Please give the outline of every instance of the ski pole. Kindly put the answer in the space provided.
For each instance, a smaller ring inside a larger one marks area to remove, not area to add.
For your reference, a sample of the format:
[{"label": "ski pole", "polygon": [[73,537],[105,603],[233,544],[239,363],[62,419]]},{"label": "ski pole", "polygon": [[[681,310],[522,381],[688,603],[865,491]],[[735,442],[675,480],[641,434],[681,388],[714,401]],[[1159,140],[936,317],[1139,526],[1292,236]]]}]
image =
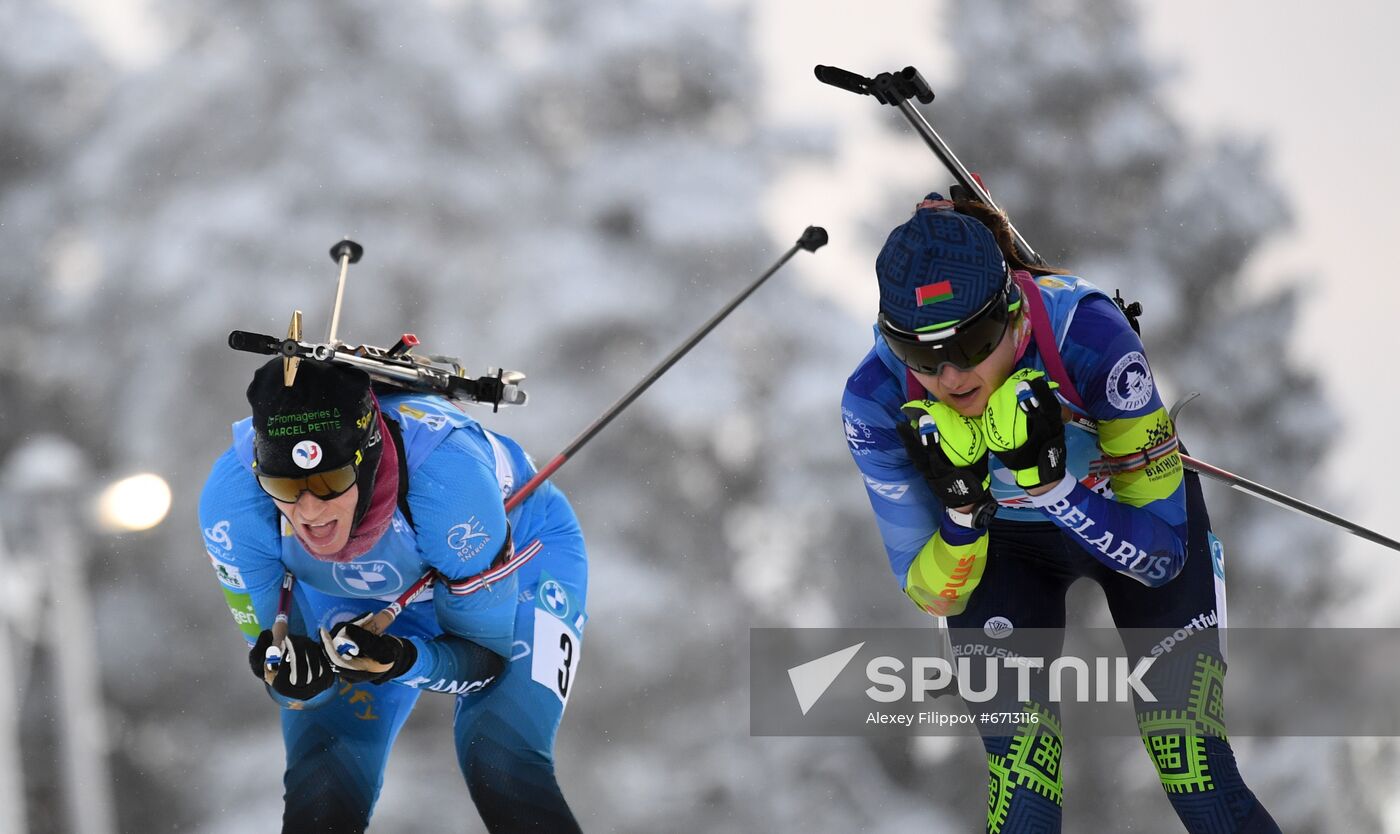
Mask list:
[{"label": "ski pole", "polygon": [[[916,97],[924,105],[933,101],[934,94],[919,72],[911,65],[896,73],[882,73],[871,79],[840,68],[816,65],[815,76],[823,83],[861,95],[871,95],[881,103],[897,107],[959,184],[986,205],[1005,215],[979,181],[969,171],[909,100]],[[1182,454],[1183,465],[1192,471],[1226,484],[1239,491],[1276,505],[1336,526],[1363,539],[1400,552],[1400,543],[1344,518],[1195,458]],[[1007,223],[1018,251],[1026,263],[1044,263],[1008,219]]]},{"label": "ski pole", "polygon": [[337,333],[349,264],[358,263],[363,254],[363,248],[358,244],[347,238],[338,243],[331,251],[332,256],[339,264],[339,273],[337,287],[327,339],[327,344],[333,346],[337,344]]},{"label": "ski pole", "polygon": [[[819,226],[809,226],[795,244],[784,253],[774,264],[707,321],[693,334],[669,354],[639,382],[578,435],[566,448],[552,459],[505,502],[505,511],[509,512],[517,506],[656,381],[800,250],[814,252],[829,241],[827,232]],[[374,615],[363,627],[376,634],[382,634],[408,604],[434,582],[434,572],[429,570],[392,603]]]},{"label": "ski pole", "polygon": [[[872,95],[881,103],[896,107],[963,188],[967,188],[981,202],[993,209],[1004,214],[981,183],[970,172],[919,111],[908,100],[915,97],[923,104],[931,103],[935,96],[926,81],[914,67],[910,66],[896,73],[882,73],[871,79],[840,68],[818,65],[814,69],[817,79],[823,83],[861,95]],[[1042,259],[1008,220],[1008,228],[1025,263],[1044,263]]]},{"label": "ski pole", "polygon": [[264,679],[270,686],[283,659],[284,643],[288,632],[290,601],[294,575],[289,571],[285,571],[280,590],[277,613],[271,628],[272,640],[265,653],[264,664]]},{"label": "ski pole", "polygon": [[1190,456],[1182,454],[1181,458],[1186,468],[1217,481],[1227,484],[1236,490],[1292,511],[1332,524],[1358,537],[1400,552],[1400,542],[1385,536],[1330,512]]}]

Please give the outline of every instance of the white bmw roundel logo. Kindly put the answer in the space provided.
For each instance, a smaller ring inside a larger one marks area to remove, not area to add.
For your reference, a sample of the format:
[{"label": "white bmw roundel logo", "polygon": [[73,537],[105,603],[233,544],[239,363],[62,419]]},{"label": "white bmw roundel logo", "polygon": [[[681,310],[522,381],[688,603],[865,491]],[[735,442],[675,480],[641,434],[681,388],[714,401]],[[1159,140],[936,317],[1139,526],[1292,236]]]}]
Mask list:
[{"label": "white bmw roundel logo", "polygon": [[551,578],[540,584],[539,594],[543,605],[555,616],[563,618],[568,614],[569,606],[567,594],[561,584]]},{"label": "white bmw roundel logo", "polygon": [[376,560],[360,563],[353,562],[333,565],[333,575],[337,584],[344,590],[355,596],[381,596],[390,594],[400,590],[404,583],[401,573],[389,562]]}]

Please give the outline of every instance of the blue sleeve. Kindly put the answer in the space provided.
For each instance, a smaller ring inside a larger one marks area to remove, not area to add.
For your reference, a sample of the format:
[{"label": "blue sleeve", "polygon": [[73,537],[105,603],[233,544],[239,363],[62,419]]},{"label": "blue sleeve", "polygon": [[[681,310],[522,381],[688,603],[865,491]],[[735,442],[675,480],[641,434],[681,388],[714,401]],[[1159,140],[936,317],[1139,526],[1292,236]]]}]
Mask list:
[{"label": "blue sleeve", "polygon": [[1155,588],[1178,575],[1186,559],[1187,529],[1185,488],[1175,444],[1175,432],[1158,393],[1140,340],[1111,299],[1093,295],[1079,304],[1065,339],[1061,355],[1090,416],[1099,422],[1099,444],[1107,459],[1151,452],[1162,455],[1147,464],[1113,477],[1111,499],[1090,490],[1068,476],[1054,490],[1031,499],[1054,523],[1068,531],[1084,550],[1111,568]]},{"label": "blue sleeve", "polygon": [[280,556],[279,515],[274,504],[257,485],[250,471],[240,463],[233,450],[229,449],[215,463],[200,496],[199,517],[205,548],[231,614],[250,647],[262,630],[270,626],[276,614],[280,586],[284,571]]},{"label": "blue sleeve", "polygon": [[498,673],[513,644],[518,583],[514,571],[508,568],[512,550],[501,490],[495,475],[493,456],[483,437],[469,429],[457,429],[415,470],[411,478],[408,499],[417,533],[418,547],[426,563],[441,575],[434,592],[434,610],[444,634],[432,640],[411,638],[418,649],[418,662],[398,679],[437,691],[462,692],[481,687]]},{"label": "blue sleeve", "polygon": [[903,390],[872,351],[847,382],[842,401],[842,413],[849,450],[863,478],[892,570],[902,587],[914,558],[939,529],[944,514],[942,506],[910,460],[895,428],[899,406],[903,404]]},{"label": "blue sleeve", "polygon": [[[205,547],[229,610],[249,646],[253,645],[261,631],[270,627],[276,615],[281,583],[285,571],[280,554],[279,514],[271,500],[257,485],[251,473],[238,459],[233,449],[229,449],[215,463],[200,496],[199,515]],[[298,700],[279,694],[263,683],[265,691],[283,708],[314,709],[329,701],[336,691],[333,686],[310,700]],[[290,622],[298,621],[294,614]]]}]

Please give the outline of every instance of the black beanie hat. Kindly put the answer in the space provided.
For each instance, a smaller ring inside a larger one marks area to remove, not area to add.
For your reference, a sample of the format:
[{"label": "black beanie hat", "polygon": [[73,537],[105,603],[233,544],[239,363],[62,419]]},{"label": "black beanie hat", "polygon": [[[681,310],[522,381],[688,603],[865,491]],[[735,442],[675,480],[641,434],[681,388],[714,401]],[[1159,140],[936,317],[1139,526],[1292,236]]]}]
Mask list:
[{"label": "black beanie hat", "polygon": [[376,410],[368,374],[349,366],[301,359],[291,388],[284,385],[283,360],[277,357],[259,368],[246,392],[253,414],[255,462],[259,473],[276,477],[300,477],[337,468],[355,460],[357,451],[362,453],[359,466],[362,487],[371,482],[382,447]]}]

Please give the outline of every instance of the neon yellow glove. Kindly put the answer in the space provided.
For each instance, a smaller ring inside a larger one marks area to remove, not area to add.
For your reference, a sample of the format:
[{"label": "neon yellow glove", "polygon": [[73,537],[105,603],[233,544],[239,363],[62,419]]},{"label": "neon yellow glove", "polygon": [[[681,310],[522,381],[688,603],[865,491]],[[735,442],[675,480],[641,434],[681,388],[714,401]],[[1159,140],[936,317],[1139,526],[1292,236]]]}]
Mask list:
[{"label": "neon yellow glove", "polygon": [[981,418],[982,429],[987,447],[1015,476],[1017,484],[1023,488],[1031,488],[1058,481],[1064,477],[1066,453],[1063,421],[1059,402],[1053,392],[1059,385],[1048,379],[1043,372],[1031,369],[1020,369],[1013,374],[992,395]]},{"label": "neon yellow glove", "polygon": [[990,481],[986,447],[979,420],[962,416],[945,404],[931,400],[917,400],[905,404],[901,410],[909,420],[896,425],[912,462],[928,482],[936,497],[947,507],[958,507],[985,502]]}]

